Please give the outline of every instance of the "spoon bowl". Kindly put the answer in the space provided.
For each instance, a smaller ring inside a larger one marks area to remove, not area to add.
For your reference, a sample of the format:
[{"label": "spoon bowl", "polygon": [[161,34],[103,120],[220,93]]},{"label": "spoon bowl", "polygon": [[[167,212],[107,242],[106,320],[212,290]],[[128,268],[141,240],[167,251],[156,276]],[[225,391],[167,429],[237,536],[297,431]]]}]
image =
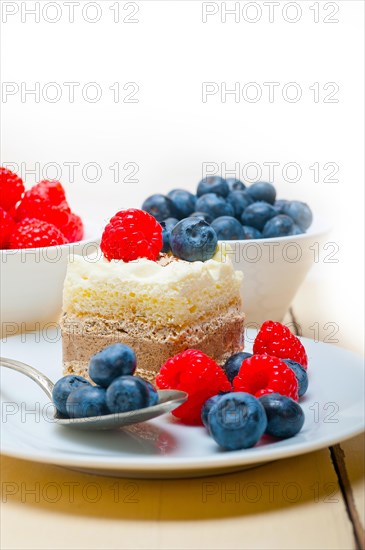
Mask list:
[{"label": "spoon bowl", "polygon": [[[53,418],[54,422],[62,426],[85,430],[110,430],[146,421],[172,411],[185,401],[188,396],[186,392],[175,390],[158,390],[159,401],[156,405],[123,413],[115,413],[90,417],[76,418],[67,418],[62,415],[55,409],[55,413]],[[53,402],[52,394],[54,383],[45,375],[33,367],[22,362],[11,359],[0,357],[0,366],[11,369],[21,373],[30,378],[41,387],[48,397]]]}]

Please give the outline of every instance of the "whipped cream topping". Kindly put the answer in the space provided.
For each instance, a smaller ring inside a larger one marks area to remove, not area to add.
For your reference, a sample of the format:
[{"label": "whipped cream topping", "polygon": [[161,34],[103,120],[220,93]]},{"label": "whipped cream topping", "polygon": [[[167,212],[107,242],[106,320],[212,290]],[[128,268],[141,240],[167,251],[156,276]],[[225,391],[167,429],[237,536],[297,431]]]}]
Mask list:
[{"label": "whipped cream topping", "polygon": [[65,281],[63,307],[64,312],[78,316],[97,316],[110,319],[127,318],[133,322],[134,317],[145,319],[160,326],[181,326],[187,323],[205,319],[227,309],[233,304],[240,305],[240,285],[243,276],[241,272],[235,272],[231,261],[223,247],[219,247],[213,258],[205,262],[189,262],[163,255],[158,262],[142,258],[132,262],[111,261],[95,256],[75,256],[70,260]]},{"label": "whipped cream topping", "polygon": [[135,280],[140,282],[157,283],[164,284],[177,282],[186,277],[193,277],[197,279],[204,274],[209,274],[215,282],[222,276],[227,276],[230,272],[234,278],[241,279],[242,275],[241,272],[235,272],[231,261],[227,252],[227,247],[223,247],[220,243],[215,254],[211,259],[204,262],[200,261],[189,262],[167,255],[162,255],[157,262],[142,258],[129,262],[125,262],[121,260],[115,260],[109,261],[104,258],[94,254],[87,256],[74,256],[69,264],[68,275],[72,274],[77,277],[83,277],[87,276],[90,280],[118,278],[125,280]]}]

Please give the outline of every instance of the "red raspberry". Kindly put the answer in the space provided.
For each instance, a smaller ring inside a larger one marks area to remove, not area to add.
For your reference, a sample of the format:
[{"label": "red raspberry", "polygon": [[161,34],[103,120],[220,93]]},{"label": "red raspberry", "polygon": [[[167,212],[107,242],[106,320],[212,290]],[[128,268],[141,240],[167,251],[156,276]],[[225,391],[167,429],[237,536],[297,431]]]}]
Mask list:
[{"label": "red raspberry", "polygon": [[280,393],[298,401],[298,383],[294,372],[282,361],[279,358],[264,354],[265,355],[255,355],[243,361],[238,374],[233,381],[234,391],[250,393],[257,398],[265,394],[272,393]]},{"label": "red raspberry", "polygon": [[36,219],[26,218],[16,226],[15,230],[10,237],[10,248],[14,249],[27,248],[32,248],[45,247],[65,244],[67,243],[66,239],[59,229],[52,224]]},{"label": "red raspberry", "polygon": [[9,242],[10,236],[16,228],[16,224],[14,220],[10,214],[0,207],[0,249],[7,249],[9,246]]},{"label": "red raspberry", "polygon": [[187,424],[202,424],[201,417],[201,409],[206,400],[220,392],[227,392],[231,391],[231,385],[226,376],[222,368],[212,359],[200,351],[193,349],[189,349],[167,360],[167,361],[161,368],[159,373],[156,378],[156,384],[161,389],[175,389],[185,391],[189,394],[187,401],[174,410],[172,414]]},{"label": "red raspberry", "polygon": [[109,261],[113,259],[128,262],[144,257],[151,260],[156,260],[162,248],[162,227],[151,215],[144,211],[136,209],[129,209],[118,212],[110,221],[104,230],[101,241],[101,249],[104,255]]},{"label": "red raspberry", "polygon": [[83,223],[81,219],[77,214],[71,213],[70,218],[68,224],[62,227],[62,231],[68,242],[71,243],[79,241],[83,239],[84,231]]},{"label": "red raspberry", "polygon": [[13,218],[14,222],[16,219],[16,214],[17,210],[16,207],[13,207],[11,208],[7,211],[9,215]]},{"label": "red raspberry", "polygon": [[9,211],[21,198],[24,192],[24,185],[22,179],[12,172],[4,167],[0,167],[0,205],[4,210]]},{"label": "red raspberry", "polygon": [[62,231],[63,227],[67,225],[70,221],[71,210],[65,198],[65,194],[62,185],[58,182],[44,180],[25,192],[24,196],[17,208],[16,215],[17,222],[27,218],[34,218],[45,221],[54,225]]},{"label": "red raspberry", "polygon": [[43,180],[36,185],[31,189],[36,190],[37,194],[41,196],[46,200],[55,205],[58,205],[66,201],[66,196],[65,191],[61,183],[55,180]]},{"label": "red raspberry", "polygon": [[308,358],[304,347],[298,338],[292,334],[288,327],[278,322],[269,321],[263,323],[260,330],[255,339],[253,349],[254,354],[261,354],[266,353],[273,356],[284,359],[290,359],[299,363],[306,369],[308,364]]}]

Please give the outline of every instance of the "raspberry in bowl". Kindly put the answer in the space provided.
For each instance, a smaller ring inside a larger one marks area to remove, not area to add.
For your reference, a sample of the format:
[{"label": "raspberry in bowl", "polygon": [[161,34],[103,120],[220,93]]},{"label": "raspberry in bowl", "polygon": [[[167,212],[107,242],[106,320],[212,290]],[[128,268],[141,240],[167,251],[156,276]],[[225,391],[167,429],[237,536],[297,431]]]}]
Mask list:
[{"label": "raspberry in bowl", "polygon": [[64,189],[59,182],[44,180],[26,191],[20,177],[5,168],[0,168],[0,250],[1,272],[0,302],[1,308],[1,333],[3,337],[28,330],[35,330],[50,322],[57,322],[61,313],[63,281],[65,277],[68,260],[79,254],[87,254],[97,249],[99,243],[98,232],[91,224],[84,224],[80,217],[72,211],[67,202]]}]

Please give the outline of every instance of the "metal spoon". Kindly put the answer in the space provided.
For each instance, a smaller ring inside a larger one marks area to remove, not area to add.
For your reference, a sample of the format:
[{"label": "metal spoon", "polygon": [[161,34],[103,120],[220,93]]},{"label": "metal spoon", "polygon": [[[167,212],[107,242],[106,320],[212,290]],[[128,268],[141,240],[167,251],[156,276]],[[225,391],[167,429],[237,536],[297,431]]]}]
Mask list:
[{"label": "metal spoon", "polygon": [[[105,430],[112,429],[142,422],[171,411],[177,407],[186,400],[188,396],[186,392],[175,390],[158,390],[159,401],[156,405],[128,412],[120,413],[116,413],[94,417],[72,418],[64,418],[55,408],[54,421],[59,425],[72,427],[84,430]],[[39,385],[47,395],[48,398],[53,402],[52,392],[54,387],[53,382],[45,375],[31,366],[19,361],[0,357],[0,362],[1,366],[17,371],[27,376]]]}]

